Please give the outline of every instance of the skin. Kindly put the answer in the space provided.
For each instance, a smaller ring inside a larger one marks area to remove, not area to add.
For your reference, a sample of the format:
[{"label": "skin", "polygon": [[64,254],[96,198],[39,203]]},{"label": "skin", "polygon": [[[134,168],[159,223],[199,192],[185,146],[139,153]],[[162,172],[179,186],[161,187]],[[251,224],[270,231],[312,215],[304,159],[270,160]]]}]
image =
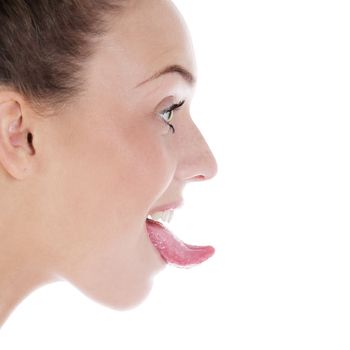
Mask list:
[{"label": "skin", "polygon": [[[76,101],[49,118],[39,118],[20,95],[2,87],[0,92],[0,326],[15,307],[31,292],[43,284],[66,279],[94,300],[116,309],[127,309],[144,300],[151,288],[153,277],[166,266],[150,242],[146,232],[145,219],[152,208],[182,199],[183,188],[189,182],[211,179],[217,173],[217,164],[205,140],[190,116],[190,104],[195,88],[181,74],[174,72],[141,84],[157,72],[170,65],[181,65],[195,76],[196,69],[191,40],[182,18],[171,2],[155,0],[130,1],[122,13],[111,22],[110,32],[96,45],[96,53],[85,66],[83,73],[86,80],[86,91]],[[172,122],[176,130],[174,135],[158,113],[183,99],[187,102],[174,114]],[[28,132],[33,135],[32,145],[27,140]]]}]

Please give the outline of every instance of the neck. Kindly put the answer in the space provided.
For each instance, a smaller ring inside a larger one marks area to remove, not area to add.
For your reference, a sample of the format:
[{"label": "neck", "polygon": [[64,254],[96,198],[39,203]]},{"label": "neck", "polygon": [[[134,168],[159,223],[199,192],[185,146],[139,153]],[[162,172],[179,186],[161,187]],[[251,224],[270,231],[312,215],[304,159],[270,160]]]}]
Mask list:
[{"label": "neck", "polygon": [[15,241],[14,244],[10,244],[8,239],[0,232],[0,317],[0,328],[18,305],[27,296],[36,289],[45,284],[57,280],[43,270],[45,263],[39,260],[37,255],[31,254],[29,250],[23,248],[23,244]]},{"label": "neck", "polygon": [[[57,280],[50,271],[50,266],[52,269],[52,256],[46,251],[45,246],[41,242],[40,236],[43,231],[41,213],[41,209],[27,203],[33,203],[30,197],[26,197],[24,189],[20,188],[15,191],[12,184],[11,185],[2,184],[0,175],[0,190],[1,194],[0,201],[0,327],[2,326],[15,308],[23,299],[36,289],[43,285]],[[18,183],[17,186],[25,186]]]}]

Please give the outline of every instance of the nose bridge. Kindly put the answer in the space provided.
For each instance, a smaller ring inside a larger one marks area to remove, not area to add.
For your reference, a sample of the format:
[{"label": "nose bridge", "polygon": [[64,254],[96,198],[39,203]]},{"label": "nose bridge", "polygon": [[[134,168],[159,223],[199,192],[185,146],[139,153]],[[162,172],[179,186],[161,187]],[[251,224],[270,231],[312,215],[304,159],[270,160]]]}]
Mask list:
[{"label": "nose bridge", "polygon": [[177,172],[178,177],[183,181],[185,180],[189,181],[206,180],[213,178],[217,172],[217,162],[209,146],[201,132],[192,120],[191,122],[191,126],[186,128],[187,132],[183,134],[179,142],[179,152],[180,150]]}]

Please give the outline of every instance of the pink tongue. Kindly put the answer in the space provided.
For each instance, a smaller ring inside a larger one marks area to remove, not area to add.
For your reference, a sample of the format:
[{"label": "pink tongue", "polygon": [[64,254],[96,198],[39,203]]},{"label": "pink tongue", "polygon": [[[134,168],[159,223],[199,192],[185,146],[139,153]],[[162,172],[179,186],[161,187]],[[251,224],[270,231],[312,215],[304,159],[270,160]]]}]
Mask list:
[{"label": "pink tongue", "polygon": [[168,263],[183,267],[187,267],[198,264],[206,260],[214,254],[215,250],[212,246],[195,246],[186,244],[174,236],[171,232],[158,222],[150,219],[146,220],[147,229],[150,239],[153,244],[165,261]]}]

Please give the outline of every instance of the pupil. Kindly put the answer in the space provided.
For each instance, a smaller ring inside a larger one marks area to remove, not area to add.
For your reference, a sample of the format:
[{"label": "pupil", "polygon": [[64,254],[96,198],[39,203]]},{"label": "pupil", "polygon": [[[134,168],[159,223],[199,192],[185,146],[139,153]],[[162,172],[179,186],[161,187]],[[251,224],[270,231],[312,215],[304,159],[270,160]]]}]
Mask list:
[{"label": "pupil", "polygon": [[171,119],[173,111],[169,111],[168,114],[168,118],[167,118],[169,122]]}]

